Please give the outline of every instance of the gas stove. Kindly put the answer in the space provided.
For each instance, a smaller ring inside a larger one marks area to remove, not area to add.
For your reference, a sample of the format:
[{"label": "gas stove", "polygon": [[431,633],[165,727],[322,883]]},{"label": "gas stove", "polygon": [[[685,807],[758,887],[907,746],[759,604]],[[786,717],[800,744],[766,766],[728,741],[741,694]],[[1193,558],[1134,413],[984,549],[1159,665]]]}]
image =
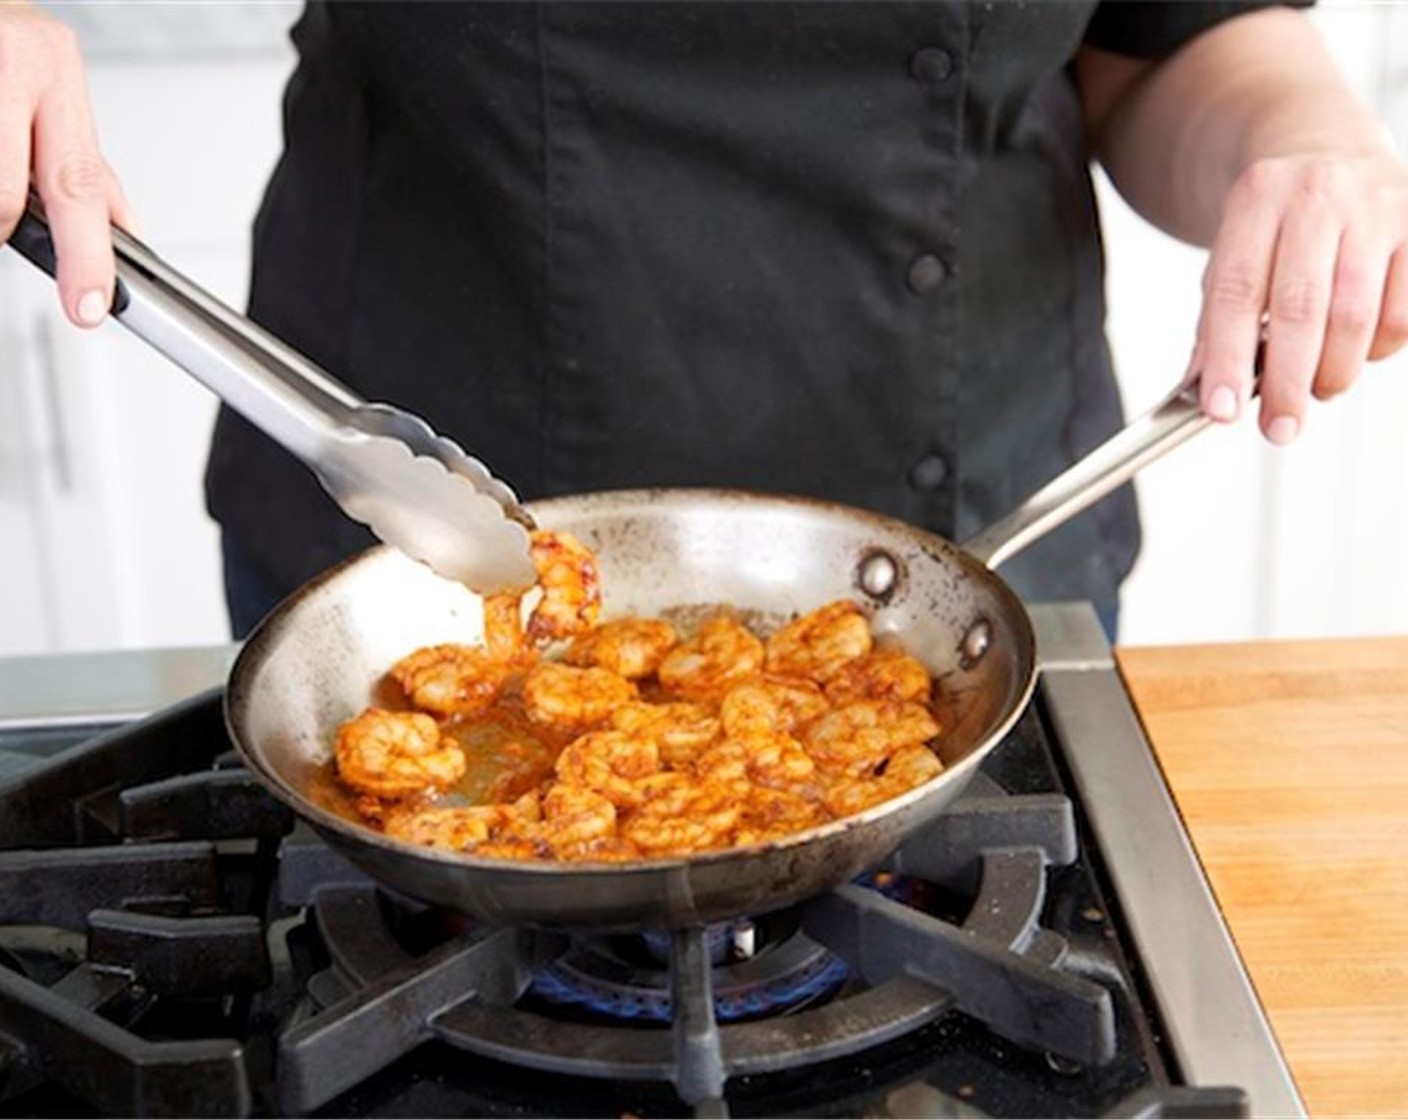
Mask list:
[{"label": "gas stove", "polygon": [[332,852],[242,770],[225,734],[217,688],[168,705],[198,677],[221,680],[229,651],[115,655],[85,705],[83,666],[61,657],[0,664],[0,1108],[6,1115],[695,1116],[1155,1116],[1304,1115],[1302,1107],[1089,608],[1057,605],[1033,610],[1043,669],[1039,697],[960,801],[866,877],[788,910],[701,929],[591,935],[484,926],[387,891]]}]

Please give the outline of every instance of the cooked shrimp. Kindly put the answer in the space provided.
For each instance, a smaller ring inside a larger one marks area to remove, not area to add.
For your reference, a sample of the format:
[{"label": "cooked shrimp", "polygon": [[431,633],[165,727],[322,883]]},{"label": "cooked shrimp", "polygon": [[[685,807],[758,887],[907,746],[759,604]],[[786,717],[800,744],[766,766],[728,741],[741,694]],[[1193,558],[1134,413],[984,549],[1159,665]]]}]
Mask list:
[{"label": "cooked shrimp", "polygon": [[484,599],[484,634],[486,651],[492,659],[503,662],[510,662],[523,657],[526,652],[523,639],[521,595],[499,595]]},{"label": "cooked shrimp", "polygon": [[467,764],[464,753],[457,745],[443,739],[434,718],[421,713],[408,713],[369,709],[340,728],[335,750],[338,773],[341,779],[356,790],[382,798],[398,798],[447,787],[463,775]]},{"label": "cooked shrimp", "polygon": [[662,620],[629,617],[608,622],[575,638],[562,656],[566,663],[578,666],[600,666],[628,679],[640,679],[655,672],[666,655],[677,643],[678,637],[672,625]]},{"label": "cooked shrimp", "polygon": [[559,784],[552,787],[543,800],[544,825],[542,834],[554,851],[574,847],[614,835],[617,827],[617,814],[615,805],[607,797],[591,789]]},{"label": "cooked shrimp", "polygon": [[943,772],[943,765],[932,750],[922,744],[910,744],[895,751],[886,762],[881,775],[844,776],[827,787],[824,796],[825,805],[837,817],[849,816],[898,796]]},{"label": "cooked shrimp", "polygon": [[729,782],[675,783],[668,792],[662,791],[645,801],[622,827],[622,836],[647,856],[695,852],[726,846],[741,814],[741,798],[738,784]]},{"label": "cooked shrimp", "polygon": [[603,721],[620,705],[636,698],[636,688],[630,681],[602,668],[575,668],[554,662],[544,662],[535,667],[527,676],[523,685],[523,694],[528,716],[537,723],[567,727],[584,727]]},{"label": "cooked shrimp", "polygon": [[788,734],[780,732],[756,733],[748,739],[731,738],[703,753],[695,762],[695,772],[705,778],[718,781],[747,781],[771,788],[792,788],[808,781],[815,774],[816,764],[798,741]]},{"label": "cooked shrimp", "polygon": [[385,800],[367,793],[360,793],[355,796],[353,802],[357,812],[363,820],[378,827],[382,826],[389,816],[402,806],[400,802],[393,800]]},{"label": "cooked shrimp", "polygon": [[873,642],[868,621],[855,604],[840,599],[804,615],[785,626],[770,637],[767,643],[766,663],[769,672],[785,676],[806,677],[823,684],[845,663],[870,651]]},{"label": "cooked shrimp", "polygon": [[445,850],[462,851],[489,839],[492,833],[506,822],[510,813],[508,806],[490,805],[486,806],[429,808],[389,813],[385,821],[384,832],[392,838]]},{"label": "cooked shrimp", "polygon": [[931,748],[921,743],[916,743],[899,748],[890,757],[881,776],[884,780],[899,787],[900,791],[909,789],[928,781],[943,771],[943,764]]},{"label": "cooked shrimp", "polygon": [[924,742],[938,734],[939,727],[927,709],[918,704],[871,700],[858,702],[834,709],[802,729],[800,735],[806,750],[819,765],[830,770],[844,770],[856,776],[863,775],[901,747]]},{"label": "cooked shrimp", "polygon": [[786,733],[775,733],[765,736],[757,736],[745,741],[749,751],[748,770],[749,776],[757,785],[773,788],[791,788],[807,781],[815,774],[816,764],[798,741]]},{"label": "cooked shrimp", "polygon": [[809,679],[764,676],[735,686],[725,697],[719,710],[724,729],[731,736],[736,737],[773,732],[790,732],[800,725],[826,713],[829,705],[819,686]]},{"label": "cooked shrimp", "polygon": [[486,650],[462,645],[444,644],[417,650],[392,666],[390,673],[415,707],[442,716],[470,714],[487,708],[498,696],[518,666],[495,659]]},{"label": "cooked shrimp", "polygon": [[581,859],[602,862],[625,862],[642,859],[642,852],[635,844],[618,835],[614,835],[587,842],[574,848],[564,848],[556,854],[561,859]]},{"label": "cooked shrimp", "polygon": [[667,689],[692,699],[709,699],[721,696],[732,687],[758,673],[763,661],[763,646],[757,637],[732,618],[720,616],[704,624],[693,637],[673,649],[662,661],[658,670],[659,680]]},{"label": "cooked shrimp", "polygon": [[837,819],[860,813],[895,796],[897,791],[881,780],[872,776],[860,777],[844,776],[826,787],[823,796],[823,801],[828,811]]},{"label": "cooked shrimp", "polygon": [[694,775],[681,772],[664,770],[642,778],[634,782],[634,793],[637,799],[636,809],[650,802],[661,802],[661,808],[652,811],[663,813],[680,811],[694,791],[698,780]]},{"label": "cooked shrimp", "polygon": [[511,802],[463,807],[396,807],[387,815],[384,828],[387,834],[396,838],[448,850],[470,850],[487,841],[530,842],[534,840],[543,812],[538,793],[534,790]]},{"label": "cooked shrimp", "polygon": [[838,706],[865,699],[914,702],[927,705],[931,692],[931,680],[928,670],[919,661],[900,650],[890,647],[877,647],[869,653],[843,664],[826,682],[825,691],[828,701]]},{"label": "cooked shrimp", "polygon": [[601,593],[597,562],[594,554],[572,535],[565,532],[538,530],[531,534],[531,551],[543,596],[528,618],[528,637],[535,642],[568,638],[584,632],[595,625],[601,609]]},{"label": "cooked shrimp", "polygon": [[617,730],[602,730],[583,735],[565,747],[557,761],[556,774],[563,785],[584,788],[603,794],[618,806],[626,807],[639,804],[643,796],[635,786],[635,781],[657,773],[660,768],[659,751],[655,741]]},{"label": "cooked shrimp", "polygon": [[749,779],[748,767],[749,749],[745,744],[737,740],[725,740],[699,755],[693,762],[693,769],[700,777],[712,780],[747,783]]},{"label": "cooked shrimp", "polygon": [[474,845],[471,851],[475,857],[495,858],[518,861],[554,858],[551,846],[541,837],[524,836],[492,839]]},{"label": "cooked shrimp", "polygon": [[619,707],[611,714],[610,721],[614,728],[637,736],[656,740],[658,744],[661,762],[672,767],[687,767],[696,756],[719,738],[721,727],[719,719],[702,705],[688,702],[674,702],[659,704],[632,702]]},{"label": "cooked shrimp", "polygon": [[746,845],[784,837],[823,823],[828,818],[821,805],[794,792],[756,786],[750,789],[744,804],[739,825],[732,840],[735,844]]}]

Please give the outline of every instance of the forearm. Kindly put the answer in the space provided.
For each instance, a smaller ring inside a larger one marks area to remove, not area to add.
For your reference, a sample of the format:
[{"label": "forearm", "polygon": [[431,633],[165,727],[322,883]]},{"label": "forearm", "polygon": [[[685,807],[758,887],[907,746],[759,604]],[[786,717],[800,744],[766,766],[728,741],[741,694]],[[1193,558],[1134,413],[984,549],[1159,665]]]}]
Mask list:
[{"label": "forearm", "polygon": [[1217,232],[1230,187],[1257,161],[1290,154],[1365,155],[1384,152],[1386,140],[1382,128],[1346,88],[1311,23],[1299,12],[1274,8],[1235,18],[1200,36],[1170,58],[1137,74],[1120,68],[1139,65],[1088,50],[1078,62],[1078,74],[1089,91],[1124,79],[1128,83],[1103,119],[1094,121],[1097,152],[1120,191],[1142,215],[1176,237],[1208,246]]}]

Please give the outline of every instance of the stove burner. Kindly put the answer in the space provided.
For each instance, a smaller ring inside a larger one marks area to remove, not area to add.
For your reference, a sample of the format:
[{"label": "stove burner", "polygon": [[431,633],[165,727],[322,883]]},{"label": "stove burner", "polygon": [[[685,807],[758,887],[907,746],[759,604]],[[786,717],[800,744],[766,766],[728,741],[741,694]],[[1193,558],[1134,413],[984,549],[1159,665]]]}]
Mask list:
[{"label": "stove burner", "polygon": [[[709,925],[705,930],[705,942],[710,961],[714,964],[722,964],[728,959],[742,937],[746,936],[752,924],[746,921],[722,922]],[[671,939],[668,933],[656,930],[641,931],[638,936],[658,964],[668,964],[671,944]]]},{"label": "stove burner", "polygon": [[[852,974],[851,966],[795,930],[779,943],[766,945],[754,955],[740,957],[733,948],[741,933],[755,934],[757,930],[734,923],[710,926],[705,935],[712,967],[713,1006],[716,1022],[727,1023],[798,1010],[832,996]],[[595,938],[579,940],[566,955],[534,975],[528,993],[545,1005],[572,1008],[603,1019],[663,1023],[672,1022],[673,1010],[668,965],[669,944],[664,935],[646,934],[637,939],[656,957],[658,942],[664,941],[663,968],[638,968],[628,958],[636,938]]]},{"label": "stove burner", "polygon": [[[807,938],[795,925],[771,917],[758,923],[748,920],[714,924],[705,928],[705,945],[711,965],[715,1019],[727,1023],[797,1011],[830,998],[855,974],[851,964]],[[569,952],[534,976],[528,994],[545,1006],[581,1011],[584,1019],[669,1023],[672,1019],[669,967],[671,947],[670,934],[646,930],[640,934],[578,938]],[[940,908],[941,893],[924,880],[888,871],[875,871],[857,878],[856,883],[900,904],[959,921],[964,915]]]},{"label": "stove burner", "polygon": [[[410,952],[397,938],[386,895],[370,885],[321,885],[299,869],[298,845],[284,844],[282,868],[293,872],[280,894],[289,905],[312,905],[331,966],[309,979],[317,1010],[285,1031],[280,1042],[280,1103],[287,1112],[312,1111],[429,1038],[516,1066],[599,1079],[672,1082],[681,1098],[703,1115],[717,1111],[728,1079],[810,1066],[877,1047],[956,1010],[980,1020],[998,1037],[1093,1068],[1112,1060],[1116,1043],[1111,994],[1104,986],[1061,968],[1067,941],[1040,926],[1048,870],[1071,863],[1076,845],[1069,801],[1059,796],[1010,796],[982,779],[967,798],[906,844],[893,865],[865,887],[854,883],[762,921],[761,950],[742,962],[712,963],[724,933],[688,930],[672,933],[668,968],[663,970],[643,938],[570,939],[528,930],[472,930],[425,953]],[[759,988],[802,988],[804,1000],[780,1015],[752,1014]],[[943,901],[967,893],[966,913],[937,915],[907,904],[929,894]],[[838,983],[828,957],[846,962],[854,983]],[[370,1068],[351,1068],[346,1056],[355,1051],[370,1060]],[[751,1012],[727,1020],[719,1008]],[[292,891],[293,884],[313,889],[306,898]],[[375,1046],[366,1032],[376,1023]]]}]

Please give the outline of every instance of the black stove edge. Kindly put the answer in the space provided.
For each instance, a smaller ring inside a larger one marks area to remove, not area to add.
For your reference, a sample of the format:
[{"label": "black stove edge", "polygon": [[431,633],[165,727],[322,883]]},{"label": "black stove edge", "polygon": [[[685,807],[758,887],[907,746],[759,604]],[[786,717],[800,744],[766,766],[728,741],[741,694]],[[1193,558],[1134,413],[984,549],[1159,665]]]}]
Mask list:
[{"label": "black stove edge", "polygon": [[1114,662],[1093,608],[1063,604],[1038,617],[1038,647],[1046,711],[1065,747],[1065,757],[1140,956],[1173,1053],[1188,1084],[1198,1086],[1239,1085],[1248,1091],[1251,1117],[1305,1117],[1305,1109]]}]

